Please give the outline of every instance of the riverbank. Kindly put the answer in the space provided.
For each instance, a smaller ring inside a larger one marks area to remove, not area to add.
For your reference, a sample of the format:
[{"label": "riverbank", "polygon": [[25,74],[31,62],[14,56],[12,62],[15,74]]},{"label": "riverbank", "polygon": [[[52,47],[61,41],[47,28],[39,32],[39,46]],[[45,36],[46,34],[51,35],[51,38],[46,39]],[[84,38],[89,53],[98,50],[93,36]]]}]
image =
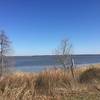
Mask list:
[{"label": "riverbank", "polygon": [[9,75],[2,77],[0,81],[0,100],[99,100],[100,96],[100,66],[99,64],[97,65],[89,65],[88,67],[76,68],[74,71],[74,79],[72,76],[70,70],[56,69],[51,69],[47,70],[37,73],[27,73],[19,72],[13,73]]}]

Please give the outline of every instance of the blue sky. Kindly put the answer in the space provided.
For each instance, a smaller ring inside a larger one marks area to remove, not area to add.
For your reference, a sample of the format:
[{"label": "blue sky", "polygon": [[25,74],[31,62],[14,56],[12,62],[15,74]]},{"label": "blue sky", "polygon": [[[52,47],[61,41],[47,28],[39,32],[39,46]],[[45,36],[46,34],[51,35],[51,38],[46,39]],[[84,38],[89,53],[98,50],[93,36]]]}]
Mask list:
[{"label": "blue sky", "polygon": [[100,54],[100,0],[0,0],[0,29],[4,29],[6,33],[12,42],[13,48],[15,52],[14,54],[17,55],[26,55],[53,54],[55,49],[63,38],[69,38],[73,45],[73,50],[75,54]]}]

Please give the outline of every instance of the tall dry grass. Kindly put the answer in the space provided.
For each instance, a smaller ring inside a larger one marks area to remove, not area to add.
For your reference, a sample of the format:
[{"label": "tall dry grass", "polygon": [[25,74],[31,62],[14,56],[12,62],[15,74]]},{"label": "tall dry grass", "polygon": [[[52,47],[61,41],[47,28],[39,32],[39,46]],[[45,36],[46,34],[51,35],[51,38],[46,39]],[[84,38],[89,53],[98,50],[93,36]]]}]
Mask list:
[{"label": "tall dry grass", "polygon": [[[79,68],[74,70],[75,78],[74,80],[70,72],[71,71],[66,71],[59,69],[54,69],[48,70],[38,73],[24,73],[18,72],[20,73],[14,73],[10,75],[7,76],[7,75],[0,78],[0,100],[66,100],[66,99],[68,96],[82,93],[93,92],[99,92],[100,82],[100,68],[95,67],[90,68],[90,66],[87,70],[87,68],[81,69],[83,68]],[[88,85],[86,81],[86,80],[90,81],[92,76],[95,81],[97,81],[92,84],[88,82]],[[67,99],[70,100],[72,99]],[[97,75],[94,75],[95,74]]]}]

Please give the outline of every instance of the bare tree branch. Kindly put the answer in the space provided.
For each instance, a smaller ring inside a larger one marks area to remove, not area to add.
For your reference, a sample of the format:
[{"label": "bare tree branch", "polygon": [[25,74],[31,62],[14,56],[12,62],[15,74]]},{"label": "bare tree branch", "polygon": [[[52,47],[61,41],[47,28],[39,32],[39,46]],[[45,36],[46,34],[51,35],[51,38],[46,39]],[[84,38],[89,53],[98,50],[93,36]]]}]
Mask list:
[{"label": "bare tree branch", "polygon": [[62,39],[60,46],[59,47],[56,51],[57,58],[58,62],[62,65],[65,70],[67,69],[71,69],[70,70],[74,79],[74,59],[72,57],[72,45],[69,41],[68,39],[64,39],[63,41]]},{"label": "bare tree branch", "polygon": [[8,60],[8,56],[7,56],[9,53],[11,48],[10,47],[11,42],[10,42],[8,38],[5,34],[4,31],[1,31],[0,34],[0,75],[1,75],[5,72],[6,72],[10,64],[9,64]]}]

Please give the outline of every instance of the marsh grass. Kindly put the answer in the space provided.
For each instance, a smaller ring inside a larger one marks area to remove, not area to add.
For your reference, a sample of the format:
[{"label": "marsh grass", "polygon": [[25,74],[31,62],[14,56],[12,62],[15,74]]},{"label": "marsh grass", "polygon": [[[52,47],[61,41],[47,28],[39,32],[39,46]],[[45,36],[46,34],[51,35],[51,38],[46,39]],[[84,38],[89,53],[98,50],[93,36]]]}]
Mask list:
[{"label": "marsh grass", "polygon": [[[100,86],[100,68],[98,67],[89,67],[81,69],[83,68],[76,69],[74,70],[75,78],[76,79],[73,79],[71,74],[70,71],[65,71],[61,69],[56,69],[46,70],[42,72],[38,73],[24,73],[20,72],[9,74],[11,75],[2,76],[0,79],[0,100],[90,100],[94,100],[91,98],[99,98],[100,97],[99,93],[100,94],[99,88]],[[85,98],[84,97],[89,99],[84,99],[81,98]],[[91,85],[91,81],[93,81],[92,83]],[[100,99],[96,99],[98,100]]]},{"label": "marsh grass", "polygon": [[38,92],[39,94],[39,92],[43,94],[50,95],[55,94],[55,90],[58,88],[64,88],[71,89],[71,81],[69,77],[68,78],[68,74],[61,70],[47,70],[47,71],[40,73],[37,78],[35,82],[35,90],[39,91]]}]

